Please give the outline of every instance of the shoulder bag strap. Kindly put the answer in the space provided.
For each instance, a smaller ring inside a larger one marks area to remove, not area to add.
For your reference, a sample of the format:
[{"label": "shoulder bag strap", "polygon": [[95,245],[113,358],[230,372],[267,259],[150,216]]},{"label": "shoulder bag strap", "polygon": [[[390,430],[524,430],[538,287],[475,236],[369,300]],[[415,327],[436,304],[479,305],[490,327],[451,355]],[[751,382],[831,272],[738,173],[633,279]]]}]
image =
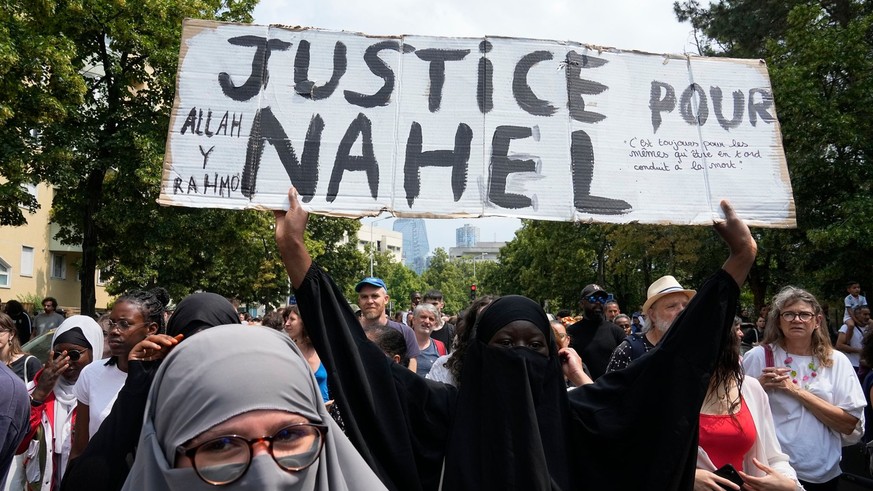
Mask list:
[{"label": "shoulder bag strap", "polygon": [[25,358],[24,363],[24,378],[25,384],[28,384],[31,380],[31,379],[28,374],[28,363],[31,358],[36,358],[32,355],[29,355]]}]

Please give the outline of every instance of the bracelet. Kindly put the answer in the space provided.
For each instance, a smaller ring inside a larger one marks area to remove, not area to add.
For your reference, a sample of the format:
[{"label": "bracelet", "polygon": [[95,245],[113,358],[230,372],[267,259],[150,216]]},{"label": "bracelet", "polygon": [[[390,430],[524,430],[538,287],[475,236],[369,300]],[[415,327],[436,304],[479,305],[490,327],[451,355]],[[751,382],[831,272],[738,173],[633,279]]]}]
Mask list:
[{"label": "bracelet", "polygon": [[44,403],[44,401],[37,400],[31,395],[30,399],[30,403],[32,407],[38,407],[43,405]]}]

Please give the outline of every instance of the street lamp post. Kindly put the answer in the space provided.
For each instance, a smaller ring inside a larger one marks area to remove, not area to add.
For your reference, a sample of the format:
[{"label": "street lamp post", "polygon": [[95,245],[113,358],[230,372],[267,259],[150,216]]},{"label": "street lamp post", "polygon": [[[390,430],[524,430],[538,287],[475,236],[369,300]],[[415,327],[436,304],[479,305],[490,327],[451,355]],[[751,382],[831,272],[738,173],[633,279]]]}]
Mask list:
[{"label": "street lamp post", "polygon": [[479,258],[483,261],[487,253],[483,253],[476,255],[472,258],[473,266],[473,277],[477,279],[476,268],[476,259]]}]

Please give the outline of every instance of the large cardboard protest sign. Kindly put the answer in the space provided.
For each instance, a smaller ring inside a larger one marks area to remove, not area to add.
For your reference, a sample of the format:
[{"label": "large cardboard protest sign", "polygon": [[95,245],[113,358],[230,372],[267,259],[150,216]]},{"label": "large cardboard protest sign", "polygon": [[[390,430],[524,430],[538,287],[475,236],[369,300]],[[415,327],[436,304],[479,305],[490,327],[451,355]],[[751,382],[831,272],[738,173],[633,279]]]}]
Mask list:
[{"label": "large cardboard protest sign", "polygon": [[439,217],[506,216],[552,220],[692,224],[710,223],[719,214],[718,201],[727,197],[750,224],[780,227],[795,226],[795,210],[767,68],[762,61],[659,55],[593,47],[577,43],[509,38],[378,37],[313,29],[188,21],[184,25],[175,101],[169,130],[160,204],[200,207],[281,209],[287,207],[287,188],[294,183],[308,210],[332,215],[364,216],[387,210],[398,216]]}]

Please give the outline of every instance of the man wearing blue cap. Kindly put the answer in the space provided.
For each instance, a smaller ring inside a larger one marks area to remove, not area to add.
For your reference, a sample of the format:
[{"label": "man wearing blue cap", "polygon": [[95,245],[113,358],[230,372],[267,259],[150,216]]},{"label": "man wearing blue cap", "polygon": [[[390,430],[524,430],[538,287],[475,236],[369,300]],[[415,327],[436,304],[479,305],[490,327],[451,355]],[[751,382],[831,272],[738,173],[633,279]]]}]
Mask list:
[{"label": "man wearing blue cap", "polygon": [[414,372],[417,367],[416,357],[421,353],[413,330],[408,326],[389,320],[386,311],[390,298],[387,292],[387,287],[382,279],[374,277],[366,277],[356,285],[355,290],[358,294],[358,304],[362,314],[360,321],[365,332],[386,325],[402,333],[407,346],[407,355],[409,359],[409,369]]}]

